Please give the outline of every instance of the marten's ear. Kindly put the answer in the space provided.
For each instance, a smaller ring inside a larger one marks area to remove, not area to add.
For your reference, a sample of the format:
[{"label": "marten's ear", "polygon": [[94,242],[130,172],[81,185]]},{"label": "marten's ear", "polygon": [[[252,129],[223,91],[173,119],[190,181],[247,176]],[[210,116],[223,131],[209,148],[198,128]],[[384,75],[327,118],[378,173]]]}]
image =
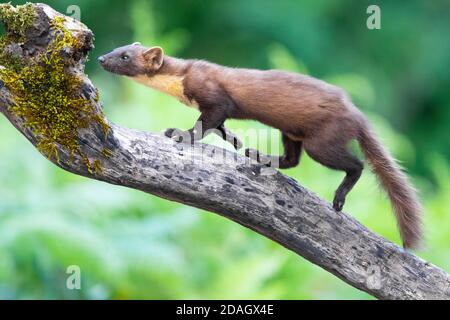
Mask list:
[{"label": "marten's ear", "polygon": [[147,62],[151,68],[151,69],[156,70],[160,68],[163,62],[164,54],[163,49],[160,47],[153,47],[144,51],[143,55]]}]

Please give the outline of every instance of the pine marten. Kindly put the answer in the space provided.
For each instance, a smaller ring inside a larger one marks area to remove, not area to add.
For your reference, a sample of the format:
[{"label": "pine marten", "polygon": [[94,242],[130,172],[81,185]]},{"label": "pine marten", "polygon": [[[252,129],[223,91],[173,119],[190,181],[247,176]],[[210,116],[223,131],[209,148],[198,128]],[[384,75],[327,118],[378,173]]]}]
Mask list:
[{"label": "pine marten", "polygon": [[[241,145],[239,139],[223,127],[226,119],[252,119],[281,130],[284,154],[278,157],[262,155],[255,150],[246,149],[245,155],[249,156],[256,151],[258,160],[263,156],[278,160],[279,168],[290,168],[298,165],[303,148],[312,159],[331,169],[344,171],[346,175],[336,191],[333,203],[334,210],[342,210],[346,196],[361,176],[364,164],[348,150],[349,140],[356,139],[383,187],[387,191],[396,215],[404,247],[409,248],[417,248],[421,239],[421,206],[416,196],[416,192],[399,166],[382,145],[372,130],[365,116],[354,106],[346,92],[335,86],[306,75],[276,70],[258,70],[227,67],[200,60],[185,60],[164,55],[162,48],[157,46],[149,48],[142,46],[139,42],[134,44],[120,47],[98,58],[103,68],[110,72],[128,77],[140,83],[178,98],[185,105],[197,108],[201,112],[198,122],[201,126],[196,125],[187,132],[192,141],[201,139],[208,130],[217,129],[238,149]],[[180,135],[175,135],[176,129],[167,129],[165,135],[180,141]]]}]

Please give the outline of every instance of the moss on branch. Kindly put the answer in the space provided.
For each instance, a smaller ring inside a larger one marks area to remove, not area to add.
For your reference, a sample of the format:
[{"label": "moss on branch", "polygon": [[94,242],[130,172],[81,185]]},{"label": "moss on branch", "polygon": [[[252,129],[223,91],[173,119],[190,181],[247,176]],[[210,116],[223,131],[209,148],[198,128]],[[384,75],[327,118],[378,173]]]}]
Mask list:
[{"label": "moss on branch", "polygon": [[9,107],[9,111],[24,119],[26,126],[30,128],[38,139],[37,149],[50,159],[59,162],[59,147],[65,148],[69,152],[71,159],[75,155],[80,156],[88,171],[92,173],[101,171],[102,166],[98,159],[90,159],[82,153],[78,137],[78,130],[88,128],[92,123],[100,124],[106,136],[110,128],[104,116],[95,106],[94,102],[98,101],[98,92],[95,92],[93,100],[87,98],[82,95],[83,79],[71,71],[67,67],[71,54],[82,49],[84,43],[65,27],[65,17],[59,15],[50,22],[51,30],[55,35],[46,49],[31,57],[21,54],[21,43],[26,40],[26,30],[32,26],[36,13],[32,4],[14,7],[9,4],[1,4],[0,9],[0,18],[6,26],[6,33],[0,40],[0,79],[13,95],[15,103]]}]

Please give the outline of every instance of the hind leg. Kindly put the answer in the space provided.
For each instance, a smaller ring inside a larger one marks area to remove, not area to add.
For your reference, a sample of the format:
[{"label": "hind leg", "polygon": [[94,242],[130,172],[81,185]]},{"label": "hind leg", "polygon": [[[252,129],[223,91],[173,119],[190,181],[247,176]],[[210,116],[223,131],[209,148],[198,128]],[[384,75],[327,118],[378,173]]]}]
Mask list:
[{"label": "hind leg", "polygon": [[334,140],[327,143],[309,142],[305,142],[305,150],[314,160],[331,169],[345,171],[347,174],[335,192],[335,196],[333,202],[333,208],[338,211],[341,211],[344,205],[346,197],[349,192],[360,178],[363,168],[363,163],[356,157],[350,153],[346,146],[346,143]]},{"label": "hind leg", "polygon": [[284,149],[284,153],[279,159],[279,168],[284,169],[295,167],[299,164],[302,150],[302,141],[295,141],[291,139],[284,134],[283,133],[282,138]]},{"label": "hind leg", "polygon": [[281,156],[277,156],[265,155],[256,150],[252,149],[246,149],[244,154],[248,157],[257,159],[256,161],[270,167],[278,162],[278,168],[284,169],[291,168],[297,166],[300,160],[302,149],[302,141],[295,141],[291,139],[284,134],[282,134],[282,140],[284,148],[284,154]]}]

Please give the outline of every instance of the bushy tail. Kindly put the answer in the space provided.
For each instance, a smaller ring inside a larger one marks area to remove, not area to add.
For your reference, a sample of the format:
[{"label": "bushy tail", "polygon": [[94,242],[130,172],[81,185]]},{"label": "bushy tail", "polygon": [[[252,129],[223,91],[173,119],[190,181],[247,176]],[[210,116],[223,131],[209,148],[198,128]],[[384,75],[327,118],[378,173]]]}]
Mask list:
[{"label": "bushy tail", "polygon": [[403,242],[404,248],[418,248],[420,244],[422,236],[422,225],[421,221],[422,209],[417,197],[416,190],[411,185],[400,167],[383,146],[372,131],[368,123],[365,121],[360,130],[358,138],[360,145],[374,172],[377,176],[382,186],[386,191],[391,201],[393,209],[396,215],[398,225]]}]

